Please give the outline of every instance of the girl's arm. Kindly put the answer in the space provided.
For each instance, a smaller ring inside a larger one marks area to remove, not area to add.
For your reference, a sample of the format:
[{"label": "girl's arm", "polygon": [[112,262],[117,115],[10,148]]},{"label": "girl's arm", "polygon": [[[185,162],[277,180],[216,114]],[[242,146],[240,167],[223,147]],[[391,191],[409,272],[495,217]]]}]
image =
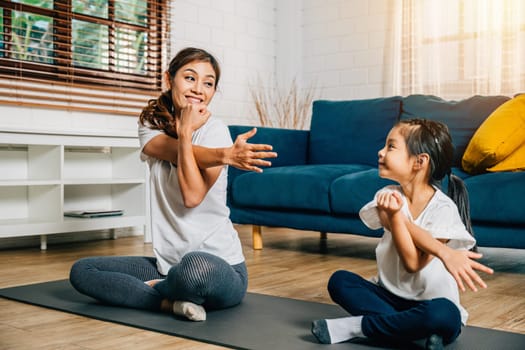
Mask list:
[{"label": "girl's arm", "polygon": [[393,215],[389,215],[388,219],[394,243],[405,268],[408,272],[414,273],[419,271],[428,264],[432,257],[424,251],[420,249],[412,237],[411,233],[408,228],[408,220],[405,215],[400,212]]},{"label": "girl's arm", "polygon": [[[200,169],[205,169],[222,165],[230,165],[240,169],[249,171],[262,172],[261,166],[271,166],[271,162],[264,159],[277,157],[276,152],[271,152],[273,146],[264,144],[251,144],[246,141],[256,134],[256,128],[238,136],[235,142],[231,147],[225,148],[209,148],[196,145],[192,145],[192,149],[197,163]],[[143,152],[147,155],[154,158],[171,162],[177,165],[179,149],[179,140],[164,134],[159,134],[152,139],[143,147]]]},{"label": "girl's arm", "polygon": [[388,192],[386,191],[378,194],[377,199],[377,207],[381,223],[387,229],[391,232],[393,241],[397,251],[405,268],[409,272],[416,272],[423,268],[429,260],[426,254],[418,248],[412,238],[407,226],[408,218],[402,213],[401,209],[403,204],[401,196],[396,192]]},{"label": "girl's arm", "polygon": [[465,292],[464,281],[472,291],[477,291],[476,283],[483,288],[487,287],[484,282],[475,270],[481,271],[490,274],[494,273],[492,269],[474,260],[482,257],[480,253],[464,250],[456,250],[449,247],[442,241],[436,239],[428,232],[417,225],[407,220],[407,226],[413,241],[417,247],[428,254],[430,259],[434,256],[438,257],[444,264],[447,269],[455,279],[460,289]]},{"label": "girl's arm", "polygon": [[[397,193],[393,194],[386,194],[382,198],[378,196],[378,209],[381,221],[385,227],[391,231],[396,247],[406,269],[411,272],[415,272],[420,270],[428,264],[434,256],[439,258],[457,282],[459,288],[465,292],[464,281],[470,289],[477,292],[476,283],[483,288],[487,288],[484,282],[475,270],[482,271],[492,275],[493,270],[486,266],[477,262],[473,259],[481,258],[481,254],[470,251],[462,250],[455,250],[447,246],[445,241],[436,239],[427,231],[410,221],[401,213],[400,209],[402,204],[401,197]],[[379,204],[381,198],[382,205]]]}]

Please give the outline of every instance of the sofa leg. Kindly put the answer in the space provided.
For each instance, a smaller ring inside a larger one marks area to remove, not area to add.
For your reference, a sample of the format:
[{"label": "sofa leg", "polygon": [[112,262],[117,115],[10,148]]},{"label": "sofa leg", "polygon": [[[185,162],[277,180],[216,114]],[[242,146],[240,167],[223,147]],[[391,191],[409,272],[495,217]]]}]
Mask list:
[{"label": "sofa leg", "polygon": [[327,240],[327,232],[320,232],[320,239],[323,240]]},{"label": "sofa leg", "polygon": [[256,250],[260,250],[263,248],[262,233],[262,227],[259,225],[252,225],[252,239],[253,249]]}]

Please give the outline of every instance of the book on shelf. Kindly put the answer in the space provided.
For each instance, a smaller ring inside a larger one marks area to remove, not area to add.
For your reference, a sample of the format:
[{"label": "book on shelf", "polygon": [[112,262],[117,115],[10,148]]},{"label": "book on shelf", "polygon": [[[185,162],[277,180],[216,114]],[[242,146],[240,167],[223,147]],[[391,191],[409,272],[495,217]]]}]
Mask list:
[{"label": "book on shelf", "polygon": [[88,218],[92,218],[110,216],[116,216],[123,215],[123,210],[119,209],[114,209],[112,210],[76,210],[66,211],[64,212],[64,216],[71,217]]}]

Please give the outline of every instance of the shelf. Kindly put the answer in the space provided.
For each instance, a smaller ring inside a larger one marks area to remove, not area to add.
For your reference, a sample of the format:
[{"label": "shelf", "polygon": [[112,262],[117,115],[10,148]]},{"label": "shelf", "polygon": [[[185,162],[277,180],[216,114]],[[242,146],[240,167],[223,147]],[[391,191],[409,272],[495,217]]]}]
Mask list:
[{"label": "shelf", "polygon": [[0,181],[15,180],[24,180],[31,181],[60,179],[61,167],[61,147],[56,145],[37,145],[29,144],[25,145],[0,142]]},{"label": "shelf", "polygon": [[62,181],[57,179],[43,180],[27,180],[23,179],[21,180],[0,180],[0,187],[26,186],[38,186],[55,185],[59,185],[63,182]]},{"label": "shelf", "polygon": [[141,215],[133,216],[121,215],[123,216],[92,218],[65,218],[59,221],[40,221],[32,219],[20,219],[0,220],[0,238],[27,236],[52,234],[85,231],[111,229],[125,227],[141,226],[146,224],[145,217]]},{"label": "shelf", "polygon": [[102,178],[98,179],[90,178],[82,178],[80,179],[65,179],[61,182],[65,185],[83,185],[106,184],[140,184],[145,183],[145,178]]},{"label": "shelf", "polygon": [[[9,131],[0,131],[0,238],[36,235],[41,235],[41,249],[46,249],[46,235],[58,233],[113,229],[121,227],[143,226],[146,237],[150,235],[149,217],[147,171],[145,164],[140,161],[140,145],[136,136],[79,135],[52,133],[40,133]],[[94,218],[64,218],[64,210],[90,210],[102,208],[124,210],[123,216]]]}]

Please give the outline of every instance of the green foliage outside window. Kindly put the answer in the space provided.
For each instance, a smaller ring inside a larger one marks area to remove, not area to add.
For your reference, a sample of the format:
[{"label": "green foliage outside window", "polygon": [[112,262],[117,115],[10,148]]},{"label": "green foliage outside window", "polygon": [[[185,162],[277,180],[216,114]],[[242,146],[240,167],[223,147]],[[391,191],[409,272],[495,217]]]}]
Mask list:
[{"label": "green foliage outside window", "polygon": [[[72,0],[72,20],[70,24],[71,32],[70,37],[66,43],[70,48],[72,55],[72,66],[101,70],[109,70],[111,65],[113,71],[136,74],[143,74],[147,72],[148,6],[148,0]],[[7,54],[2,50],[2,57],[8,57],[20,60],[50,64],[54,64],[59,52],[57,52],[57,41],[66,40],[62,35],[57,35],[53,20],[62,19],[44,15],[39,11],[27,7],[26,11],[10,10],[12,31],[10,37],[11,48]],[[54,10],[53,0],[12,0],[12,2],[28,5],[47,10]],[[2,12],[1,23],[2,34],[4,23],[4,15]],[[80,19],[75,19],[76,14],[84,15]],[[132,24],[136,29],[131,29],[125,24]],[[111,47],[110,37],[115,38]],[[114,9],[112,16],[110,10],[113,5]],[[4,41],[2,36],[2,48],[4,48]],[[111,63],[110,56],[114,59]]]},{"label": "green foliage outside window", "polygon": [[53,45],[52,30],[53,26],[51,17],[35,14],[16,11],[12,11],[12,28],[11,43],[13,47],[12,52],[12,57],[21,60],[26,60],[43,63],[53,63]]},{"label": "green foliage outside window", "polygon": [[98,69],[108,69],[109,61],[108,30],[107,26],[94,23],[73,20],[72,27],[72,38],[73,64],[76,66],[80,66]]},{"label": "green foliage outside window", "polygon": [[108,0],[73,0],[72,3],[73,12],[76,13],[88,15],[101,18],[108,18]]},{"label": "green foliage outside window", "polygon": [[53,7],[53,0],[12,0],[13,3],[18,3],[30,5],[47,9],[52,9]]}]

